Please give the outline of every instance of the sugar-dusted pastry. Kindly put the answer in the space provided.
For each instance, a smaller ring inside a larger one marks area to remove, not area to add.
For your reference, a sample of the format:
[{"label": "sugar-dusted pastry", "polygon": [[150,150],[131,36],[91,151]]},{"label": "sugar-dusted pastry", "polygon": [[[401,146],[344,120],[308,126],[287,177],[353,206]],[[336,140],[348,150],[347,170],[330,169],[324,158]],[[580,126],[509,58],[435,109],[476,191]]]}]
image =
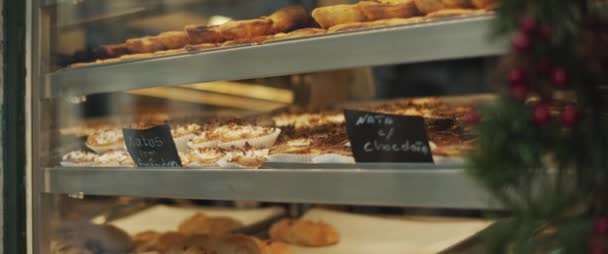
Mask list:
[{"label": "sugar-dusted pastry", "polygon": [[486,10],[464,9],[444,9],[442,10],[441,10],[429,13],[424,17],[427,18],[432,18],[451,17],[460,16],[475,15],[486,14],[487,12]]},{"label": "sugar-dusted pastry", "polygon": [[115,167],[124,166],[131,167],[135,165],[135,164],[128,152],[124,150],[112,150],[114,151],[109,151],[98,155],[95,159],[95,166],[104,167]]},{"label": "sugar-dusted pastry", "polygon": [[181,233],[189,235],[190,234],[225,234],[243,226],[241,222],[231,218],[227,217],[209,217],[202,213],[197,213],[180,223],[177,230]]},{"label": "sugar-dusted pastry", "polygon": [[224,159],[225,153],[221,149],[213,147],[201,147],[199,148],[194,148],[180,154],[181,159],[184,166],[196,167],[199,166],[215,166],[223,157]]},{"label": "sugar-dusted pastry", "polygon": [[425,14],[441,10],[448,9],[456,9],[467,8],[471,6],[468,0],[415,0],[415,4],[419,11]]},{"label": "sugar-dusted pastry", "polygon": [[317,23],[323,28],[327,29],[333,26],[340,24],[355,22],[368,21],[365,15],[358,5],[352,4],[342,4],[340,5],[334,5],[322,7],[317,8],[312,11],[312,16]]},{"label": "sugar-dusted pastry", "polygon": [[340,237],[338,232],[332,225],[322,222],[314,222],[307,220],[296,220],[284,219],[272,225],[269,232],[270,238],[273,240],[282,241],[287,243],[299,245],[303,246],[316,247],[333,245],[339,242]]},{"label": "sugar-dusted pastry", "polygon": [[414,0],[404,0],[402,1],[385,2],[379,1],[362,1],[358,3],[359,8],[363,13],[368,21],[372,21],[384,19],[401,18],[406,18],[414,16],[418,14],[418,11],[414,2]]},{"label": "sugar-dusted pastry", "polygon": [[126,42],[127,47],[130,53],[153,53],[153,52],[165,49],[163,45],[159,39],[155,37],[151,36],[147,36],[145,37],[128,39]]},{"label": "sugar-dusted pastry", "polygon": [[61,166],[68,167],[88,166],[92,166],[96,164],[96,159],[98,155],[94,153],[86,151],[73,151],[66,154],[62,157]]},{"label": "sugar-dusted pastry", "polygon": [[299,28],[303,27],[308,24],[309,18],[308,13],[304,7],[300,5],[293,5],[286,7],[282,8],[276,11],[267,17],[272,21],[271,32],[272,34],[276,33],[287,32]]},{"label": "sugar-dusted pastry", "polygon": [[269,149],[255,149],[248,146],[244,148],[235,149],[227,152],[225,157],[217,163],[222,167],[225,168],[259,168],[262,164],[264,162],[268,160]]},{"label": "sugar-dusted pastry", "polygon": [[86,145],[95,152],[99,154],[107,151],[120,149],[124,149],[124,142],[122,130],[117,128],[118,129],[104,129],[96,131],[94,134],[87,137]]},{"label": "sugar-dusted pastry", "polygon": [[163,47],[165,49],[178,49],[190,44],[188,34],[184,31],[171,31],[169,32],[165,32],[158,34],[160,35],[155,36],[156,38],[160,43]]},{"label": "sugar-dusted pastry", "polygon": [[211,135],[218,137],[219,147],[227,149],[244,147],[248,144],[254,148],[267,148],[272,146],[275,142],[280,133],[280,129],[276,128],[252,125],[241,125],[233,123],[230,123],[225,125],[218,127],[213,130]]},{"label": "sugar-dusted pastry", "polygon": [[179,124],[171,127],[171,133],[175,143],[176,147],[179,152],[183,152],[186,151],[188,142],[195,137],[197,133],[201,130],[201,126],[194,123],[188,124]]}]

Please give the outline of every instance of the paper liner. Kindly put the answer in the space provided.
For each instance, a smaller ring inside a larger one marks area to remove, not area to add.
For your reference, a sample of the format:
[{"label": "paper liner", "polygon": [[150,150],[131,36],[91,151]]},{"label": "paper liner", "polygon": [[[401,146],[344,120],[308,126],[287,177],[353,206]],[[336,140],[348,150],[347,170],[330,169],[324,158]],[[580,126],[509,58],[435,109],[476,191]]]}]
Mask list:
[{"label": "paper liner", "polygon": [[314,157],[312,160],[313,163],[335,163],[350,164],[354,164],[355,162],[354,157],[337,154],[333,154],[329,153],[331,154],[322,154]]},{"label": "paper liner", "polygon": [[236,148],[240,148],[244,147],[247,143],[255,148],[270,148],[276,141],[281,131],[281,130],[275,127],[275,131],[271,134],[259,137],[239,140],[227,142],[220,142],[218,146],[224,149]]},{"label": "paper liner", "polygon": [[126,146],[124,142],[121,142],[121,143],[104,146],[99,146],[91,145],[87,143],[86,146],[93,151],[98,154],[102,154],[109,151],[118,150],[123,150],[127,147]]},{"label": "paper liner", "polygon": [[188,148],[188,144],[189,144],[191,139],[197,135],[194,134],[188,134],[178,137],[174,137],[174,142],[179,153],[180,152],[185,152]]},{"label": "paper liner", "polygon": [[230,162],[230,160],[234,157],[238,156],[251,157],[253,156],[258,157],[265,157],[267,160],[269,151],[268,149],[261,149],[257,150],[250,150],[246,152],[248,152],[250,156],[247,156],[247,154],[243,155],[243,151],[231,151],[227,152],[225,156],[216,163],[222,168],[235,169],[255,169],[259,167],[254,167],[242,165],[238,163],[234,162]]},{"label": "paper liner", "polygon": [[[217,147],[217,142],[215,141],[209,141],[201,143],[193,143],[192,141],[188,141],[187,143],[187,147],[193,150],[200,148],[208,148]],[[181,151],[184,152],[186,151]]]},{"label": "paper liner", "polygon": [[269,156],[268,161],[271,162],[294,163],[312,163],[313,158],[318,155],[314,154],[274,154]]},{"label": "paper liner", "polygon": [[63,161],[61,161],[60,164],[63,167],[89,167],[96,166],[96,163],[94,162],[78,163]]}]

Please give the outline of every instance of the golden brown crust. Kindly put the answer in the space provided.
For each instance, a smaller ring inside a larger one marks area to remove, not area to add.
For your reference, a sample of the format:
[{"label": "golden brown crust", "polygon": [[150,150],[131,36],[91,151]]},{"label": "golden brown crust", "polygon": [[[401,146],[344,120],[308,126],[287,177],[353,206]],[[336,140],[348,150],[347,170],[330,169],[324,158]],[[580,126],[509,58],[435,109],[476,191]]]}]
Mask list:
[{"label": "golden brown crust", "polygon": [[272,34],[291,31],[298,28],[303,27],[308,23],[309,17],[306,9],[300,5],[293,5],[278,10],[271,14],[268,18],[272,21],[272,25],[271,32]]},{"label": "golden brown crust", "polygon": [[125,54],[129,54],[129,50],[126,43],[122,43],[120,44],[116,44],[102,45],[99,50],[100,52],[98,56],[96,57],[101,58],[110,58],[119,57]]},{"label": "golden brown crust", "polygon": [[162,33],[155,37],[160,41],[160,42],[162,46],[166,49],[178,49],[190,44],[188,34],[184,31],[169,31],[171,32],[166,32]]},{"label": "golden brown crust", "polygon": [[472,3],[476,8],[483,9],[491,10],[496,8],[497,4],[497,0],[471,0]]},{"label": "golden brown crust", "polygon": [[220,30],[224,40],[247,39],[270,34],[272,30],[272,20],[263,16],[262,18],[238,21],[231,21],[224,24],[220,26]]},{"label": "golden brown crust", "polygon": [[339,242],[339,235],[336,229],[329,224],[322,222],[314,222],[306,220],[294,220],[284,219],[274,224],[273,224],[269,231],[270,237],[273,240],[281,241],[292,244],[314,247],[323,246],[327,246],[335,244]]},{"label": "golden brown crust", "polygon": [[470,6],[468,0],[415,0],[416,8],[421,12],[426,14],[437,11],[447,9],[454,9],[467,8]]},{"label": "golden brown crust", "polygon": [[327,31],[326,29],[318,28],[303,28],[287,33],[278,33],[272,36],[271,40],[280,40],[294,38],[305,37],[324,34],[328,32]]},{"label": "golden brown crust", "polygon": [[386,26],[406,24],[417,23],[425,20],[421,17],[412,17],[410,18],[400,19],[402,18],[390,19],[380,20],[368,22],[357,22],[337,25],[333,27],[328,30],[330,32],[338,32],[356,29],[361,29],[377,27]]},{"label": "golden brown crust", "polygon": [[188,235],[193,234],[223,234],[228,233],[234,230],[243,226],[242,223],[234,219],[226,217],[208,217],[202,213],[197,213],[185,220],[178,226],[178,232]]},{"label": "golden brown crust", "polygon": [[221,44],[215,43],[201,43],[203,44],[190,45],[186,45],[185,48],[186,51],[193,51],[209,49],[214,48],[221,46]]},{"label": "golden brown crust", "polygon": [[136,38],[128,39],[126,42],[127,47],[130,53],[152,53],[156,51],[163,50],[164,48],[162,44],[158,38],[154,37],[146,36],[148,37]]},{"label": "golden brown crust", "polygon": [[359,8],[363,13],[368,21],[372,21],[376,20],[398,18],[405,18],[414,16],[418,14],[418,11],[414,2],[414,0],[409,0],[396,3],[384,3],[373,1],[362,1],[358,3]]},{"label": "golden brown crust", "polygon": [[426,15],[425,18],[433,18],[452,17],[461,16],[474,15],[478,15],[487,13],[487,11],[485,10],[463,9],[443,9],[445,10],[441,10],[433,12],[432,12]]},{"label": "golden brown crust", "polygon": [[270,35],[261,35],[263,36],[258,36],[251,38],[237,39],[224,42],[221,46],[224,47],[238,45],[245,44],[260,43],[266,41],[273,37]]},{"label": "golden brown crust", "polygon": [[256,238],[256,242],[261,249],[262,249],[264,254],[292,254],[291,248],[290,248],[288,244],[279,241],[267,240],[257,240]]},{"label": "golden brown crust", "polygon": [[222,34],[219,26],[194,25],[189,25],[184,28],[189,38],[190,43],[195,45],[200,44],[217,43],[221,43],[226,40]]},{"label": "golden brown crust", "polygon": [[363,12],[358,5],[346,5],[335,5],[317,8],[312,11],[312,15],[314,19],[321,27],[326,29],[334,26],[340,24],[365,21],[367,20]]}]

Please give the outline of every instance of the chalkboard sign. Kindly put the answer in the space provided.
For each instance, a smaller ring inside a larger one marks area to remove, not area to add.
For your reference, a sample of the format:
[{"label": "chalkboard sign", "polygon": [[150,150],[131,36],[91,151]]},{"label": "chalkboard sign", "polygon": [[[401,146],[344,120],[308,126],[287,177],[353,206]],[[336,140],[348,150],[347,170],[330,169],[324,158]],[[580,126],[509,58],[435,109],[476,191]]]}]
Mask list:
[{"label": "chalkboard sign", "polygon": [[347,126],[347,130],[353,154],[356,162],[433,162],[433,159],[423,118],[419,116],[404,116],[358,111],[346,110],[344,111]]},{"label": "chalkboard sign", "polygon": [[123,136],[129,153],[137,166],[138,167],[181,167],[182,164],[178,154],[176,146],[171,134],[171,128],[167,125],[160,125],[146,129],[123,129]]}]

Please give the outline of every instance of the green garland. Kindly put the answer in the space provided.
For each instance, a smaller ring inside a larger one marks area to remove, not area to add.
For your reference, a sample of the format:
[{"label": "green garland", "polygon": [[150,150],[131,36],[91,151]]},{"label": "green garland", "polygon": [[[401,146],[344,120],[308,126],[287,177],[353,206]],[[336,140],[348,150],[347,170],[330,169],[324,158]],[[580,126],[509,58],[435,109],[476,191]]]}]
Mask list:
[{"label": "green garland", "polygon": [[481,111],[480,117],[471,116],[467,119],[481,119],[474,128],[479,137],[476,149],[470,155],[467,167],[469,172],[485,186],[504,207],[513,213],[511,218],[501,220],[485,235],[489,253],[608,253],[608,112],[608,91],[602,91],[602,85],[608,86],[608,23],[601,19],[606,13],[596,1],[591,2],[570,0],[505,0],[498,5],[495,29],[497,36],[512,36],[512,50],[503,60],[498,73],[504,82],[504,88],[497,102]]}]

